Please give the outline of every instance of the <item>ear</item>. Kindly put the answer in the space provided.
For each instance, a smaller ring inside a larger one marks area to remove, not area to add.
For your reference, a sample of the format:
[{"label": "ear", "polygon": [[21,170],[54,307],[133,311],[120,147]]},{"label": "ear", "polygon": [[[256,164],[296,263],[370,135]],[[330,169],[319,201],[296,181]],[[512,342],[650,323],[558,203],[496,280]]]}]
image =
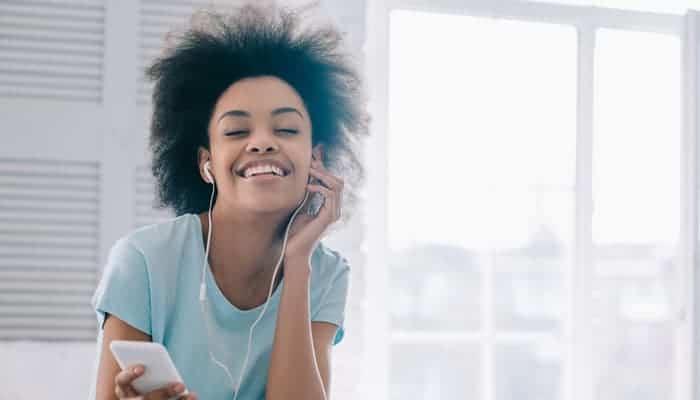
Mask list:
[{"label": "ear", "polygon": [[[198,152],[198,166],[199,172],[201,177],[204,182],[208,182],[208,180],[204,171],[204,165],[207,161],[211,159],[209,151],[202,147],[199,147]],[[213,171],[209,170],[212,174],[213,176]]]}]

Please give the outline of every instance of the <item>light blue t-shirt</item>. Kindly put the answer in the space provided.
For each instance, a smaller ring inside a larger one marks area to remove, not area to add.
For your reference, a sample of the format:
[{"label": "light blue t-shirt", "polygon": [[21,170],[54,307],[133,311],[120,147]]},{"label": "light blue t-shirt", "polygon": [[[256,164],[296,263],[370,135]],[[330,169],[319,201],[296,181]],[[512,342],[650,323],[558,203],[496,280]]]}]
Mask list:
[{"label": "light blue t-shirt", "polygon": [[[113,314],[130,325],[151,336],[153,341],[163,344],[167,349],[186,386],[198,394],[198,398],[208,400],[233,399],[234,389],[225,371],[209,358],[205,321],[200,308],[199,291],[205,251],[200,220],[197,214],[184,214],[168,221],[139,228],[120,238],[112,247],[100,282],[91,300],[100,326],[97,341],[97,354],[89,399],[94,400],[97,371],[101,350],[105,313]],[[250,327],[262,311],[263,305],[249,310],[240,310],[228,301],[218,287],[207,262],[206,274],[209,320],[211,335],[209,343],[216,359],[226,365],[236,384],[244,360]],[[344,335],[343,322],[349,282],[349,264],[343,256],[319,242],[311,257],[312,274],[310,280],[310,316],[312,321],[326,321],[338,326],[333,344],[339,343]],[[237,399],[264,399],[266,383],[279,303],[285,281],[284,277],[273,293],[263,318],[255,326],[249,359]]]}]

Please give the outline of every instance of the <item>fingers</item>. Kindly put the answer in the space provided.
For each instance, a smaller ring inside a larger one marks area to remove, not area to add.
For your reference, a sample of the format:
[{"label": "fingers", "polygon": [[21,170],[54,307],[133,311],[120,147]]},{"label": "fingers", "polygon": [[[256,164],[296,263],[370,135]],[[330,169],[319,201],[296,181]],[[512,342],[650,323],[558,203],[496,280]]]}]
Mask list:
[{"label": "fingers", "polygon": [[338,219],[340,215],[340,211],[337,205],[338,201],[337,196],[337,192],[331,190],[323,186],[310,184],[306,186],[309,191],[321,193],[325,198],[323,206],[321,209],[322,211],[325,209],[330,210],[332,222]]},{"label": "fingers", "polygon": [[[185,388],[184,384],[177,382],[179,383],[174,383],[159,389],[150,392],[146,394],[141,398],[144,400],[166,400],[183,392],[184,392]],[[184,399],[192,398],[188,396]]]},{"label": "fingers", "polygon": [[[115,380],[115,393],[119,399],[137,397],[141,400],[155,400],[168,399],[181,393],[185,390],[184,384],[177,382],[156,390],[150,392],[142,396],[132,387],[132,382],[143,374],[145,370],[144,365],[131,365],[116,375]],[[178,399],[191,400],[197,399],[196,393],[191,393]]]},{"label": "fingers", "polygon": [[342,191],[344,184],[344,180],[331,174],[326,171],[320,163],[312,164],[310,169],[310,173],[315,177],[321,181],[324,185],[333,190],[337,190]]},{"label": "fingers", "polygon": [[332,190],[320,185],[312,184],[308,184],[307,186],[309,190],[320,193],[327,199],[331,197],[333,197],[334,193]]},{"label": "fingers", "polygon": [[[311,164],[310,174],[320,180],[323,186],[319,185],[308,185],[309,188],[315,186],[312,191],[321,192],[326,199],[331,199],[330,210],[332,210],[332,217],[333,221],[340,219],[341,209],[342,193],[344,186],[344,180],[331,174],[326,171],[321,162],[315,161]],[[319,188],[324,186],[331,191],[318,189]],[[335,194],[335,196],[331,196],[331,194]],[[327,206],[324,203],[324,208]]]},{"label": "fingers", "polygon": [[138,396],[139,395],[131,385],[131,382],[143,374],[144,369],[142,365],[131,365],[117,374],[115,377],[115,393],[118,398],[122,398],[134,396]]}]

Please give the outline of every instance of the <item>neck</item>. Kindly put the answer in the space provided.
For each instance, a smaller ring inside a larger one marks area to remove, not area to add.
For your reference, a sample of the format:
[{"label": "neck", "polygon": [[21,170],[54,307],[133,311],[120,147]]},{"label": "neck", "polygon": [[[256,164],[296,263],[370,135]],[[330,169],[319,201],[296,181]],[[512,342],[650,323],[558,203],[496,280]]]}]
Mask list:
[{"label": "neck", "polygon": [[[270,277],[280,256],[287,223],[291,215],[286,212],[272,213],[255,213],[237,212],[218,201],[214,206],[211,215],[212,224],[211,243],[209,253],[209,259],[213,272],[220,276],[225,277],[229,284],[236,285],[236,283],[243,285]],[[203,230],[203,242],[206,248],[209,224],[209,213],[205,212],[199,215]]]}]

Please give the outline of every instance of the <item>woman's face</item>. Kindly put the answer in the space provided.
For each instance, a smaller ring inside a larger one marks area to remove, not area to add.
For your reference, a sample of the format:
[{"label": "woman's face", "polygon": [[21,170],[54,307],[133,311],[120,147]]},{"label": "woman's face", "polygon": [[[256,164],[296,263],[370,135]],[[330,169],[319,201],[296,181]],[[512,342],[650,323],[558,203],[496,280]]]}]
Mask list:
[{"label": "woman's face", "polygon": [[[265,76],[240,80],[230,86],[218,99],[208,128],[209,132],[211,153],[201,147],[199,153],[200,173],[205,180],[203,164],[211,158],[211,171],[216,183],[217,202],[224,201],[226,210],[234,208],[257,212],[291,212],[304,197],[311,161],[311,122],[307,111],[300,96],[290,85],[277,77]],[[285,173],[281,176],[243,167],[247,162],[273,160],[283,167]],[[246,176],[246,170],[259,173],[258,175]],[[313,152],[317,158],[322,159],[318,148]]]}]

